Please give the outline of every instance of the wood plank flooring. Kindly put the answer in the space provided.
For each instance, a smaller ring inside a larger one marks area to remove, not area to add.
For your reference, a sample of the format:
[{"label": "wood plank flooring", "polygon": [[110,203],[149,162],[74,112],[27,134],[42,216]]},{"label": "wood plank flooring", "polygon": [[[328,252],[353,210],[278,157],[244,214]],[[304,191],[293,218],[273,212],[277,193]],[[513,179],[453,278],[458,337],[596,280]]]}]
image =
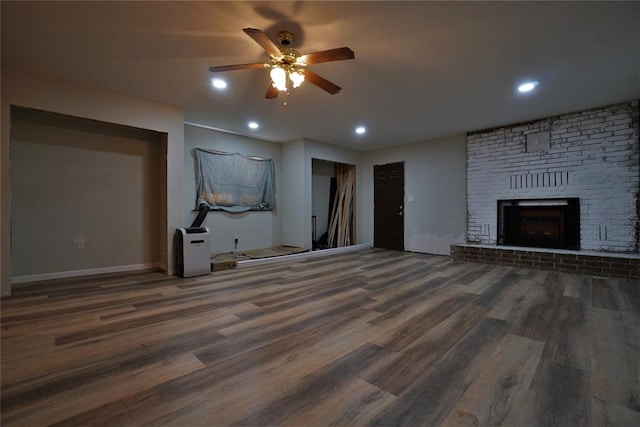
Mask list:
[{"label": "wood plank flooring", "polygon": [[489,426],[640,426],[640,284],[637,280],[605,279],[509,267],[455,263],[448,257],[379,250],[364,251],[219,272],[209,276],[182,279],[155,273],[119,274],[18,285],[14,296],[1,301],[1,423],[5,426],[69,425],[288,426],[362,425]]}]

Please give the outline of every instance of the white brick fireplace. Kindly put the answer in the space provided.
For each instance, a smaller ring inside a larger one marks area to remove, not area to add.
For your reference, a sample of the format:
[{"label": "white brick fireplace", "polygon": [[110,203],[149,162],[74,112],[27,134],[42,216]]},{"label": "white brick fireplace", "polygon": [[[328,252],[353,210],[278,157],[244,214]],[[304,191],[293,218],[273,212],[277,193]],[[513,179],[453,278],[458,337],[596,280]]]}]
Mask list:
[{"label": "white brick fireplace", "polygon": [[518,200],[579,199],[579,245],[581,250],[629,253],[639,253],[639,200],[640,182],[639,111],[637,101],[553,117],[528,123],[502,127],[468,134],[467,161],[467,200],[468,214],[467,239],[469,243],[496,244],[498,236],[498,200]]}]

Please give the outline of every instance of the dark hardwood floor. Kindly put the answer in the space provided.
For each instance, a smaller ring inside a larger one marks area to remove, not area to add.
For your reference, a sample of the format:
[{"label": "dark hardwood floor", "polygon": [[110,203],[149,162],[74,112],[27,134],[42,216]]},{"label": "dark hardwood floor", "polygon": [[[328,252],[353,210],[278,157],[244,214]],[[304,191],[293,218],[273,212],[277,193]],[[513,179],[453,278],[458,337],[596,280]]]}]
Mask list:
[{"label": "dark hardwood floor", "polygon": [[309,426],[322,425],[571,426],[640,425],[640,283],[634,280],[605,279],[507,267],[454,263],[447,257],[378,250],[364,251],[220,272],[204,277],[184,279],[153,273],[123,274],[16,285],[15,296],[1,301],[1,421],[3,426],[84,425],[170,425],[185,426],[270,425]]}]

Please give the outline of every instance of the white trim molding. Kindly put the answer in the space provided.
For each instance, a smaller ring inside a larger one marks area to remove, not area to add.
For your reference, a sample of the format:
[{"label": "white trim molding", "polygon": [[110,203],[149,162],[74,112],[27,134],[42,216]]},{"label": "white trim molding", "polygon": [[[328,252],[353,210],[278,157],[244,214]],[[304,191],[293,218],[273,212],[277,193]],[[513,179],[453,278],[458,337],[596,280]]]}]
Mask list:
[{"label": "white trim molding", "polygon": [[47,273],[31,275],[17,276],[12,277],[11,282],[12,284],[16,284],[48,280],[78,277],[121,272],[148,270],[161,269],[163,264],[159,263],[146,263],[144,264],[140,264],[117,266],[78,270],[67,271]]},{"label": "white trim molding", "polygon": [[327,249],[288,255],[266,258],[237,261],[236,268],[249,267],[259,265],[296,260],[307,258],[332,255],[363,250],[371,248],[370,242],[342,247]]}]

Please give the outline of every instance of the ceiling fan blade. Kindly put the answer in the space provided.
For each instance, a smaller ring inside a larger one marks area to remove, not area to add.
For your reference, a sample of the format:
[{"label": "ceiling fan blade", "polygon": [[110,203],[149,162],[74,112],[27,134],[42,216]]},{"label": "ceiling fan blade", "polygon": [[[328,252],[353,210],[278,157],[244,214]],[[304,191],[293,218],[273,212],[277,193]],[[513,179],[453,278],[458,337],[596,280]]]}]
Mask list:
[{"label": "ceiling fan blade", "polygon": [[340,87],[307,69],[305,69],[304,72],[305,80],[315,85],[329,93],[333,95],[338,93],[341,89]]},{"label": "ceiling fan blade", "polygon": [[277,97],[279,92],[279,90],[273,86],[274,85],[270,82],[267,90],[265,96],[266,99],[273,99]]},{"label": "ceiling fan blade", "polygon": [[254,63],[250,64],[241,64],[224,66],[210,67],[208,71],[215,72],[220,72],[237,70],[246,69],[261,69],[266,68],[265,63]]},{"label": "ceiling fan blade", "polygon": [[355,56],[353,51],[347,47],[343,47],[339,48],[323,51],[306,54],[301,56],[301,59],[307,64],[312,64],[324,62],[336,61],[341,60],[354,59]]},{"label": "ceiling fan blade", "polygon": [[242,30],[248,35],[262,47],[270,56],[274,57],[278,57],[282,56],[282,52],[280,50],[268,37],[262,30],[251,28],[246,28]]}]

